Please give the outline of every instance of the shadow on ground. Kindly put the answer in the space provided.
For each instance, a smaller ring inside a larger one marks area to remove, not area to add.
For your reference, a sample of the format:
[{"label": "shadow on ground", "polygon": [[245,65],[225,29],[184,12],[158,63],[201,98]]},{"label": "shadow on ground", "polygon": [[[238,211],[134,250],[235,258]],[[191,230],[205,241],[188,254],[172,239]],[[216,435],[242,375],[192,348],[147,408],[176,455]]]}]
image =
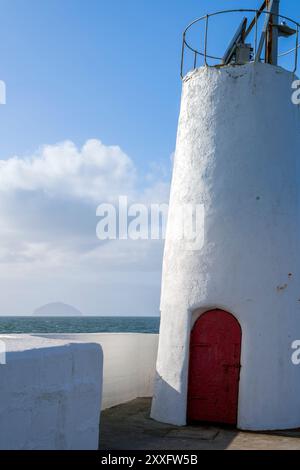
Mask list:
[{"label": "shadow on ground", "polygon": [[150,419],[151,399],[138,399],[131,402],[103,411],[101,415],[100,438],[100,450],[107,450],[226,450],[300,450],[300,431],[277,433],[256,433],[240,432],[234,429],[202,425],[182,427],[177,427],[156,422]]}]

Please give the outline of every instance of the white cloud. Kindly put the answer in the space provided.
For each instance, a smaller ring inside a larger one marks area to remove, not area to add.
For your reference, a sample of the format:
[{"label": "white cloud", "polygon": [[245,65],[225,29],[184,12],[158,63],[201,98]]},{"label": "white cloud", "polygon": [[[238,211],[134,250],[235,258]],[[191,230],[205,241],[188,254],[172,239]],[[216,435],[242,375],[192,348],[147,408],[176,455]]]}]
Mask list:
[{"label": "white cloud", "polygon": [[131,191],[135,182],[136,172],[133,164],[129,157],[117,146],[105,146],[98,140],[88,140],[80,150],[70,140],[55,145],[42,147],[37,153],[32,156],[24,158],[16,157],[0,161],[0,192],[15,191],[41,191],[53,197],[63,196],[94,201],[98,201],[103,197],[109,196],[113,198],[120,190],[126,192]]},{"label": "white cloud", "polygon": [[15,157],[0,161],[0,281],[2,285],[0,314],[29,314],[39,305],[53,301],[62,301],[73,304],[83,312],[105,314],[145,314],[158,313],[161,262],[163,246],[161,242],[143,242],[121,241],[102,243],[96,238],[96,209],[99,203],[116,201],[121,194],[137,202],[167,202],[169,187],[166,170],[162,171],[155,164],[143,178],[138,172],[132,160],[117,146],[105,146],[98,140],[88,140],[80,150],[70,141],[42,147],[33,156]]}]

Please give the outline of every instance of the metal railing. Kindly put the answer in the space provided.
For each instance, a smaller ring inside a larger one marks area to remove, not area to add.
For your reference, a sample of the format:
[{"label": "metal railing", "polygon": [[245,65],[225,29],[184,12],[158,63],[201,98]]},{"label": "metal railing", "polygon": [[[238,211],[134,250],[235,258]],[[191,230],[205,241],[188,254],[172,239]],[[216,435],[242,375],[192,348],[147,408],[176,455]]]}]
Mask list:
[{"label": "metal railing", "polygon": [[[258,55],[259,43],[259,33],[262,33],[262,29],[259,25],[259,19],[261,15],[267,15],[270,17],[270,12],[266,10],[244,9],[233,9],[229,10],[223,10],[200,17],[188,25],[183,34],[182,52],[181,61],[181,79],[187,74],[184,72],[185,66],[185,62],[187,51],[192,54],[193,66],[189,68],[188,72],[197,68],[200,56],[203,60],[203,65],[208,66],[222,66],[223,57],[221,57],[209,54],[209,42],[208,38],[209,34],[209,29],[211,18],[224,14],[237,13],[245,13],[254,15],[255,24],[254,29],[253,59],[249,62],[265,62],[265,59],[261,57],[261,49]],[[295,29],[295,47],[282,53],[278,54],[278,58],[294,53],[294,66],[292,72],[295,73],[298,67],[298,51],[300,46],[299,41],[299,36],[300,24],[292,19],[279,14],[275,17],[281,21],[290,23]],[[198,50],[189,43],[187,36],[191,29],[204,21],[204,36],[202,42],[202,49]],[[208,63],[208,59],[211,59],[220,63],[210,65]]]}]

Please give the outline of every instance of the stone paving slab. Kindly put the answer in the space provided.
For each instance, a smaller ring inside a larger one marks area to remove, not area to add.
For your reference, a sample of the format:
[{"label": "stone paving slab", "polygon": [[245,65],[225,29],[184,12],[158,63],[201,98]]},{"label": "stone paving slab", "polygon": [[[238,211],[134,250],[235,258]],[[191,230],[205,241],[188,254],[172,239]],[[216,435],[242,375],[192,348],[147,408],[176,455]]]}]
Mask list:
[{"label": "stone paving slab", "polygon": [[213,426],[195,426],[179,427],[158,423],[150,419],[151,399],[138,399],[131,402],[103,411],[101,416],[100,445],[101,450],[202,450],[300,450],[300,430],[269,433],[263,433],[241,432],[231,428],[224,428]]}]

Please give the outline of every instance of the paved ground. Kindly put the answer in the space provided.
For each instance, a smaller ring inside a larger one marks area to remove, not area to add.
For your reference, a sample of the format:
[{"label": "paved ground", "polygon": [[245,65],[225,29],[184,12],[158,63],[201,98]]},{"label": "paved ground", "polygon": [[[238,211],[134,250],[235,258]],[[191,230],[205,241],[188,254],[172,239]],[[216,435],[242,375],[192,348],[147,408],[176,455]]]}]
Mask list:
[{"label": "paved ground", "polygon": [[288,432],[264,433],[258,433],[240,432],[234,429],[209,426],[191,426],[180,428],[155,422],[149,418],[151,403],[149,399],[138,399],[124,405],[118,406],[102,412],[101,421],[100,450],[226,450],[300,450],[300,429]]}]

